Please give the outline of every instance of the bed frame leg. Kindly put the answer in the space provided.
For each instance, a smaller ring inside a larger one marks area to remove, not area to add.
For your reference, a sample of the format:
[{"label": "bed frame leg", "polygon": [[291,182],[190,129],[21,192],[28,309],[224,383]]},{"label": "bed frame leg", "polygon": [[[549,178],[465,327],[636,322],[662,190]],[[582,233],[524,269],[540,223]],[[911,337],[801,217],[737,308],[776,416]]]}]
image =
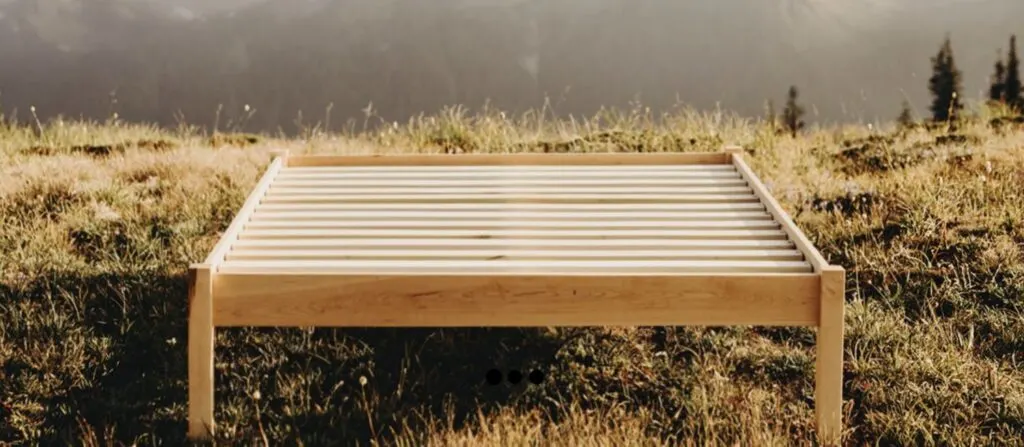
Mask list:
[{"label": "bed frame leg", "polygon": [[815,404],[819,439],[822,445],[837,446],[841,444],[842,424],[842,404],[843,382],[845,276],[845,271],[842,267],[829,265],[822,268],[821,275],[820,319],[817,339],[815,393]]},{"label": "bed frame leg", "polygon": [[188,438],[196,440],[210,440],[214,434],[213,410],[214,406],[214,332],[212,301],[212,277],[210,265],[194,265],[189,268],[188,337]]}]

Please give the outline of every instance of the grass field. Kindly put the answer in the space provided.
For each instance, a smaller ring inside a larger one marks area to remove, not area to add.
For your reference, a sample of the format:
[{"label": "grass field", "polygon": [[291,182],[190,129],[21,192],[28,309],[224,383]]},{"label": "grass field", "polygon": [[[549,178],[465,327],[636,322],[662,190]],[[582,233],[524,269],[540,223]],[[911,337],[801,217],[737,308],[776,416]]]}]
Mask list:
[{"label": "grass field", "polygon": [[[179,445],[185,442],[186,380],[186,268],[203,259],[244,200],[276,148],[301,153],[356,153],[548,151],[717,151],[725,144],[743,144],[750,164],[829,261],[847,268],[845,381],[847,445],[1024,445],[1024,125],[1010,123],[994,128],[985,115],[955,131],[881,129],[856,126],[810,130],[797,139],[775,135],[767,125],[724,114],[680,111],[659,122],[641,109],[561,122],[534,113],[511,119],[497,113],[468,116],[455,110],[370,132],[328,135],[310,129],[300,138],[219,134],[212,137],[187,128],[170,131],[118,123],[51,122],[0,128],[0,445]],[[233,329],[217,331],[217,435],[229,445],[320,445],[548,445],[805,445],[813,443],[813,328],[723,328],[445,329]],[[542,384],[488,385],[483,376],[491,368],[547,371]]]}]

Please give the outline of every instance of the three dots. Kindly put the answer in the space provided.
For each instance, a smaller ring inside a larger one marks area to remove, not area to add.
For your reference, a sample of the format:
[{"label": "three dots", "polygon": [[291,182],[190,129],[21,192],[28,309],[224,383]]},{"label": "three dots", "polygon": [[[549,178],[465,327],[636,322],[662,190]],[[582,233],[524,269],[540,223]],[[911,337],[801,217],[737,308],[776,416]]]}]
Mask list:
[{"label": "three dots", "polygon": [[[486,381],[492,385],[497,385],[501,383],[503,379],[503,372],[497,369],[491,369],[486,374]],[[514,385],[519,384],[524,378],[523,373],[518,370],[512,370],[507,373],[507,378],[510,383]],[[542,371],[535,369],[527,377],[530,382],[534,384],[540,384],[544,379],[544,374]]]}]

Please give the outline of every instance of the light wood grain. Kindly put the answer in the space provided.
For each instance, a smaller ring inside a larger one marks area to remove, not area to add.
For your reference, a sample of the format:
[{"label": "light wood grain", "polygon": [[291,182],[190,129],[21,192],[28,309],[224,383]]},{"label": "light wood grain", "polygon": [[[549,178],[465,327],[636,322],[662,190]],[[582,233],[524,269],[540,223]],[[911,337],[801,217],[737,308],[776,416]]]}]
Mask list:
[{"label": "light wood grain", "polygon": [[408,260],[413,259],[457,259],[482,261],[497,259],[520,260],[609,259],[660,260],[760,260],[797,261],[803,259],[803,254],[797,250],[776,249],[728,250],[684,250],[672,249],[650,250],[578,250],[566,249],[562,250],[544,249],[423,249],[419,250],[403,248],[296,250],[292,249],[254,249],[245,248],[234,250],[228,253],[227,260],[276,260],[280,261],[301,260],[331,260],[386,259]]},{"label": "light wood grain", "polygon": [[286,149],[278,149],[270,151],[271,159],[271,163],[276,159],[280,158],[282,162],[282,167],[288,167],[288,160],[290,157],[290,151]]},{"label": "light wood grain", "polygon": [[533,239],[464,239],[442,238],[420,239],[368,238],[366,239],[268,239],[240,240],[235,245],[235,249],[266,248],[291,248],[307,250],[326,250],[342,248],[393,248],[428,247],[437,249],[492,248],[508,249],[540,246],[547,249],[564,248],[595,250],[633,250],[670,248],[675,249],[710,249],[719,250],[742,249],[785,248],[795,247],[791,241],[784,239],[763,240],[749,239],[732,240],[728,239],[564,239],[539,240]]},{"label": "light wood grain", "polygon": [[570,170],[556,171],[538,171],[530,169],[522,169],[503,171],[499,177],[498,173],[479,170],[422,172],[373,172],[340,170],[336,172],[304,172],[287,169],[280,174],[282,179],[300,181],[323,180],[407,180],[427,181],[448,180],[466,180],[527,179],[548,181],[558,179],[587,180],[612,179],[611,180],[640,178],[666,180],[733,180],[741,177],[736,170],[680,171],[661,171],[644,169],[622,170],[612,170],[607,172]]},{"label": "light wood grain", "polygon": [[509,275],[496,276],[478,275],[358,275],[354,276],[296,274],[274,275],[248,274],[221,274],[215,284],[215,321],[218,326],[430,327],[501,326],[720,325],[815,325],[819,317],[819,276],[810,274],[770,275],[610,275],[591,276]]},{"label": "light wood grain", "polygon": [[346,194],[312,195],[268,194],[263,200],[267,203],[353,203],[358,202],[381,203],[410,203],[421,202],[444,203],[456,202],[469,203],[483,202],[514,203],[571,202],[582,203],[623,203],[627,202],[646,203],[672,202],[677,203],[733,203],[756,202],[758,197],[748,194],[734,194],[730,195],[718,194],[711,195],[689,194],[635,194],[627,193],[614,195],[582,193],[576,194],[524,194],[506,193],[482,194],[469,192],[458,194]]},{"label": "light wood grain", "polygon": [[374,274],[489,274],[522,273],[542,275],[563,275],[580,274],[584,275],[629,273],[646,274],[723,273],[811,273],[811,265],[802,261],[735,260],[729,261],[697,260],[497,260],[290,260],[276,260],[238,260],[226,261],[221,268],[222,273],[259,273],[264,274],[287,273]]},{"label": "light wood grain", "polygon": [[518,229],[522,228],[541,229],[604,229],[608,230],[621,229],[696,229],[703,230],[726,229],[779,229],[779,224],[771,220],[674,221],[614,220],[580,221],[557,221],[527,220],[514,215],[483,220],[412,219],[400,220],[254,220],[246,224],[246,229],[292,229],[296,230],[315,229],[354,229],[358,228],[377,229],[421,229],[425,230],[440,229]]},{"label": "light wood grain", "polygon": [[339,212],[385,210],[392,211],[416,211],[427,210],[433,212],[456,211],[542,212],[552,211],[577,212],[620,212],[627,213],[656,211],[698,213],[732,211],[766,211],[765,205],[758,201],[748,202],[704,203],[524,203],[351,203],[263,203],[258,207],[257,212],[295,211],[332,211]]},{"label": "light wood grain", "polygon": [[744,150],[742,146],[736,145],[728,145],[724,147],[723,148],[723,152],[730,155],[735,154],[742,154]]},{"label": "light wood grain", "polygon": [[818,429],[822,445],[839,446],[842,427],[842,404],[843,382],[845,286],[845,270],[840,266],[825,265],[820,268],[820,310],[817,340],[816,361],[815,409],[818,420]]},{"label": "light wood grain", "polygon": [[457,187],[464,190],[480,187],[511,186],[520,187],[623,187],[724,187],[745,186],[747,182],[738,177],[716,178],[680,178],[664,177],[648,178],[639,176],[635,177],[618,177],[596,176],[592,178],[555,176],[547,178],[502,176],[497,178],[465,178],[461,179],[443,178],[438,179],[401,177],[391,178],[365,178],[341,179],[328,178],[318,179],[306,179],[290,177],[280,178],[274,182],[273,187],[282,189],[309,188],[333,188],[366,189],[384,186],[392,187],[448,188]]},{"label": "light wood grain", "polygon": [[215,326],[386,327],[725,325],[818,326],[815,402],[819,433],[826,444],[835,444],[842,429],[844,270],[828,264],[745,162],[742,147],[729,147],[722,153],[401,155],[389,156],[283,156],[275,158],[204,263],[189,269],[189,438],[203,438],[213,435],[213,338]]},{"label": "light wood grain", "polygon": [[428,187],[418,186],[402,187],[382,186],[375,188],[321,187],[283,187],[271,186],[267,196],[304,195],[427,195],[441,194],[456,195],[470,193],[474,195],[493,194],[526,195],[561,195],[578,194],[607,195],[611,197],[624,194],[635,195],[643,194],[656,195],[750,195],[754,193],[749,187],[743,186],[724,187],[718,186],[684,187],[648,187],[642,186],[620,187],[583,186],[528,187],[509,185],[490,185],[470,188],[464,187]]},{"label": "light wood grain", "polygon": [[213,283],[210,265],[197,264],[189,267],[188,318],[188,437],[202,439],[213,437],[215,432],[214,417],[214,326]]},{"label": "light wood grain", "polygon": [[527,153],[444,155],[440,154],[404,155],[368,155],[338,156],[326,155],[292,156],[289,160],[289,166],[413,166],[520,165],[656,165],[693,165],[697,164],[706,165],[728,163],[725,154],[712,152],[694,153],[667,153],[591,153],[569,154],[537,154]]},{"label": "light wood grain", "polygon": [[393,166],[383,165],[364,166],[352,165],[320,167],[292,167],[287,171],[298,173],[329,173],[352,172],[389,173],[467,172],[483,172],[498,173],[527,171],[534,172],[552,172],[556,173],[571,172],[589,172],[597,174],[620,172],[654,171],[675,173],[684,172],[735,171],[735,167],[730,162],[719,164],[690,165],[674,164],[660,165],[656,164],[604,165],[559,164],[553,165],[538,164],[512,165],[418,165],[414,166],[404,165]]},{"label": "light wood grain", "polygon": [[755,239],[762,240],[785,239],[787,235],[781,230],[751,230],[747,229],[717,230],[629,229],[594,230],[556,229],[537,230],[516,228],[483,230],[463,229],[247,229],[238,235],[240,240],[266,239],[318,239],[371,238],[399,238],[412,239],[435,238],[462,238],[481,239],[504,238],[539,239],[632,239],[655,238],[678,239]]},{"label": "light wood grain", "polygon": [[252,225],[258,222],[333,222],[360,221],[373,219],[386,220],[410,220],[417,221],[428,220],[459,221],[521,219],[531,222],[577,222],[606,221],[613,222],[626,219],[633,221],[649,222],[738,221],[753,221],[772,220],[773,216],[763,211],[688,212],[680,211],[653,212],[645,211],[579,211],[571,212],[549,211],[521,211],[514,208],[494,211],[488,210],[455,211],[441,210],[407,210],[401,211],[381,210],[319,211],[267,211],[257,208],[248,225]]}]

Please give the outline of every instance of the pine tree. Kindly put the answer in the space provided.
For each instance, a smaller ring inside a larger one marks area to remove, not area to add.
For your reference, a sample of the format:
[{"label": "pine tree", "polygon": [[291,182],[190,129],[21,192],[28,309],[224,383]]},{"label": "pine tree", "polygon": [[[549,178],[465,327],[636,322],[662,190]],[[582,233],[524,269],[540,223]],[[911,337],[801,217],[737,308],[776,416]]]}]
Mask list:
[{"label": "pine tree", "polygon": [[914,127],[915,123],[909,102],[904,100],[902,104],[901,112],[897,118],[897,123],[901,129],[906,129]]},{"label": "pine tree", "polygon": [[1000,54],[994,67],[994,73],[990,84],[989,97],[990,101],[995,102],[1005,102],[1005,91],[1006,71],[1006,67]]},{"label": "pine tree", "polygon": [[805,124],[802,120],[805,110],[797,103],[798,95],[798,91],[796,86],[791,86],[789,90],[786,105],[783,114],[783,122],[785,129],[789,131],[792,137],[795,138],[800,130],[804,128]]},{"label": "pine tree", "polygon": [[1004,94],[1006,103],[1012,107],[1019,111],[1024,111],[1024,97],[1022,97],[1022,91],[1021,80],[1019,70],[1019,62],[1016,47],[1016,36],[1012,35],[1010,39],[1010,46],[1007,58],[1004,80]]},{"label": "pine tree", "polygon": [[932,93],[933,99],[931,106],[932,117],[934,121],[955,121],[959,115],[959,111],[963,109],[963,105],[960,100],[962,84],[962,75],[955,63],[950,37],[947,36],[937,55],[932,58],[933,73],[929,80],[929,89]]}]

